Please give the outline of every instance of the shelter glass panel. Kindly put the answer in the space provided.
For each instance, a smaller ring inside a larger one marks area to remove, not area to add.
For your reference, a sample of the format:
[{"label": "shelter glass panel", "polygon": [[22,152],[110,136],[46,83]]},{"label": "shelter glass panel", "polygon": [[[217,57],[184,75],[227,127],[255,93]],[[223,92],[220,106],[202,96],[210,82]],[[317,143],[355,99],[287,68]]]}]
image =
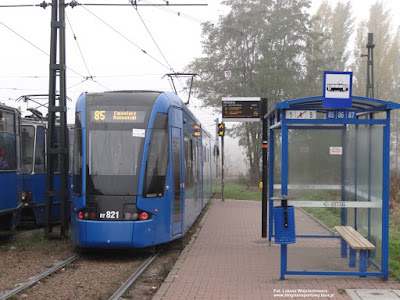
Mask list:
[{"label": "shelter glass panel", "polygon": [[382,258],[382,214],[383,192],[383,126],[360,126],[351,127],[346,133],[345,139],[346,143],[345,178],[345,201],[350,202],[357,202],[358,205],[364,204],[368,207],[346,208],[345,215],[345,224],[353,227],[359,232],[366,237],[376,246],[376,250],[371,251],[371,256],[380,266]]},{"label": "shelter glass panel", "polygon": [[341,181],[342,155],[343,151],[342,144],[342,130],[326,130],[322,129],[308,130],[299,130],[293,129],[289,131],[288,176],[288,191],[289,196],[302,200],[340,201]]},{"label": "shelter glass panel", "polygon": [[274,165],[274,197],[277,197],[281,195],[281,165],[282,159],[281,161],[282,154],[281,156],[282,142],[282,136],[281,131],[274,131],[274,145],[273,143],[274,151],[273,163]]}]

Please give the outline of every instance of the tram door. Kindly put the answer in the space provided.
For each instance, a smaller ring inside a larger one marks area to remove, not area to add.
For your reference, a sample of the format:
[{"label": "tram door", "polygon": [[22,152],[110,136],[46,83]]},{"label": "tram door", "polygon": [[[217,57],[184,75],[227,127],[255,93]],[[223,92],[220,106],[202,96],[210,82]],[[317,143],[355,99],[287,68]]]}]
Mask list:
[{"label": "tram door", "polygon": [[[172,227],[172,235],[178,235],[182,233],[183,221],[183,211],[184,207],[183,203],[184,195],[184,182],[183,165],[182,161],[183,157],[182,148],[183,150],[182,139],[182,129],[173,125],[179,126],[177,120],[181,119],[182,115],[181,111],[174,109],[170,109],[169,115],[170,125],[171,147],[170,160],[172,164],[173,168],[173,180],[174,194],[172,206],[172,221],[171,219]],[[172,124],[176,122],[178,124]]]}]

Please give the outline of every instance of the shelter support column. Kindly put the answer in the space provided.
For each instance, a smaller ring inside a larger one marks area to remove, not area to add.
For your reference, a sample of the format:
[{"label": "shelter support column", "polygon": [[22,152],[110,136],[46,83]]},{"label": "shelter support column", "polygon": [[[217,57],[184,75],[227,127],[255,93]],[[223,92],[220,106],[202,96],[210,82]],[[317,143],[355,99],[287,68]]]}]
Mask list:
[{"label": "shelter support column", "polygon": [[268,225],[269,235],[268,239],[270,243],[273,233],[273,201],[270,199],[273,197],[274,189],[274,136],[274,131],[270,130],[269,141],[269,160],[268,158],[269,166],[269,182],[268,186],[269,190],[269,209],[268,214],[269,212],[268,221],[269,219]]},{"label": "shelter support column", "polygon": [[[281,152],[282,157],[281,164],[282,164],[281,171],[282,172],[281,177],[281,196],[288,196],[288,127],[286,124],[286,119],[284,114],[282,114],[282,148]],[[280,279],[284,280],[284,276],[287,270],[287,244],[281,244],[281,275]],[[282,200],[282,206],[284,206],[284,201],[288,200]]]},{"label": "shelter support column", "polygon": [[390,112],[388,109],[387,114],[386,123],[383,129],[384,130],[383,135],[383,189],[382,194],[383,192],[382,223],[382,270],[386,281],[388,279],[389,251],[389,191],[390,169]]}]

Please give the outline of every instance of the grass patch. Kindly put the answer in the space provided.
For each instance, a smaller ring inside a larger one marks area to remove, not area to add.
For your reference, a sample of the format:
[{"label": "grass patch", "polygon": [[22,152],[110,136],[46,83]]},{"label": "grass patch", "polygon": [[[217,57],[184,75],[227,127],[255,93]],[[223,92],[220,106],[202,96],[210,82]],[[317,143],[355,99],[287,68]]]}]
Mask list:
[{"label": "grass patch", "polygon": [[[262,199],[262,191],[259,187],[255,186],[251,186],[249,187],[238,182],[225,182],[224,187],[226,188],[224,189],[225,195],[225,199],[248,200],[252,200],[261,201]],[[214,198],[221,198],[222,196],[221,185],[217,185],[216,189],[216,193],[214,194]]]},{"label": "grass patch", "polygon": [[304,210],[305,211],[323,223],[329,228],[333,228],[335,226],[340,226],[341,224],[340,208],[303,208]]},{"label": "grass patch", "polygon": [[31,249],[44,249],[47,247],[48,243],[42,231],[36,231],[29,235],[24,237],[14,242],[3,247],[2,246],[0,251],[4,252],[11,251],[25,251]]},{"label": "grass patch", "polygon": [[389,231],[389,270],[390,276],[400,282],[400,225],[399,223],[400,211],[392,211],[390,215],[389,222],[390,220]]},{"label": "grass patch", "polygon": [[159,273],[159,276],[160,280],[164,281],[168,276],[170,272],[173,268],[176,261],[172,261],[174,262],[171,262],[167,265],[162,268]]}]

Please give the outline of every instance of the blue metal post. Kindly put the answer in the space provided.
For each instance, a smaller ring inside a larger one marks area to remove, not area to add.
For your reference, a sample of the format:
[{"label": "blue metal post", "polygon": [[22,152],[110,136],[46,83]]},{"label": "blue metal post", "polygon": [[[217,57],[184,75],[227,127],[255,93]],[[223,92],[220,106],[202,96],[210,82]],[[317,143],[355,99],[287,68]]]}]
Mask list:
[{"label": "blue metal post", "polygon": [[[354,186],[354,197],[355,197],[354,201],[358,201],[357,189],[358,179],[358,159],[357,161],[358,153],[358,129],[359,127],[357,123],[355,131],[355,141],[356,139],[355,148],[355,170],[354,181],[355,179]],[[354,208],[354,222],[353,226],[356,231],[357,229],[357,208]]]},{"label": "blue metal post", "polygon": [[[368,139],[369,144],[368,163],[368,202],[371,202],[371,185],[372,157],[372,129],[374,125],[372,123],[368,128],[369,132]],[[368,232],[367,237],[368,235],[368,240],[370,240],[371,234],[371,208],[368,208]],[[372,112],[370,115],[370,119],[374,118]]]},{"label": "blue metal post", "polygon": [[360,250],[359,263],[359,271],[362,272],[366,272],[367,268],[367,256],[368,250]]},{"label": "blue metal post", "polygon": [[[288,192],[288,186],[287,188],[288,182],[288,127],[286,123],[285,110],[282,113],[282,141],[281,172],[281,194],[287,196]],[[281,248],[281,279],[284,279],[284,274],[287,270],[287,245],[282,243]]]},{"label": "blue metal post", "polygon": [[354,249],[350,247],[349,248],[349,267],[353,268],[354,267],[356,266],[356,255],[357,251]]},{"label": "blue metal post", "polygon": [[280,279],[283,280],[284,280],[284,276],[287,270],[287,246],[286,244],[282,244],[281,247],[281,272]]},{"label": "blue metal post", "polygon": [[282,121],[282,143],[281,172],[281,194],[287,196],[288,192],[288,127],[286,124],[286,120],[284,115],[283,114]]},{"label": "blue metal post", "polygon": [[[341,199],[342,201],[346,201],[345,192],[346,194],[345,185],[345,177],[346,171],[345,173],[347,154],[348,156],[347,150],[346,152],[347,147],[346,140],[346,127],[344,124],[344,128],[342,132],[342,144],[343,154],[341,160]],[[341,257],[346,259],[347,255],[347,245],[346,241],[342,238],[341,239]],[[343,227],[346,223],[346,208],[342,207],[341,210],[341,224]]]},{"label": "blue metal post", "polygon": [[269,136],[269,156],[268,160],[269,164],[269,211],[268,209],[269,217],[269,227],[268,225],[269,235],[268,239],[270,243],[273,233],[273,200],[270,199],[273,197],[274,189],[274,131],[270,129]]},{"label": "blue metal post", "polygon": [[390,168],[390,112],[388,109],[387,114],[387,120],[386,124],[383,129],[384,130],[383,135],[383,176],[382,211],[382,270],[384,274],[384,277],[387,281],[388,277],[388,268],[389,246],[389,190]]}]

